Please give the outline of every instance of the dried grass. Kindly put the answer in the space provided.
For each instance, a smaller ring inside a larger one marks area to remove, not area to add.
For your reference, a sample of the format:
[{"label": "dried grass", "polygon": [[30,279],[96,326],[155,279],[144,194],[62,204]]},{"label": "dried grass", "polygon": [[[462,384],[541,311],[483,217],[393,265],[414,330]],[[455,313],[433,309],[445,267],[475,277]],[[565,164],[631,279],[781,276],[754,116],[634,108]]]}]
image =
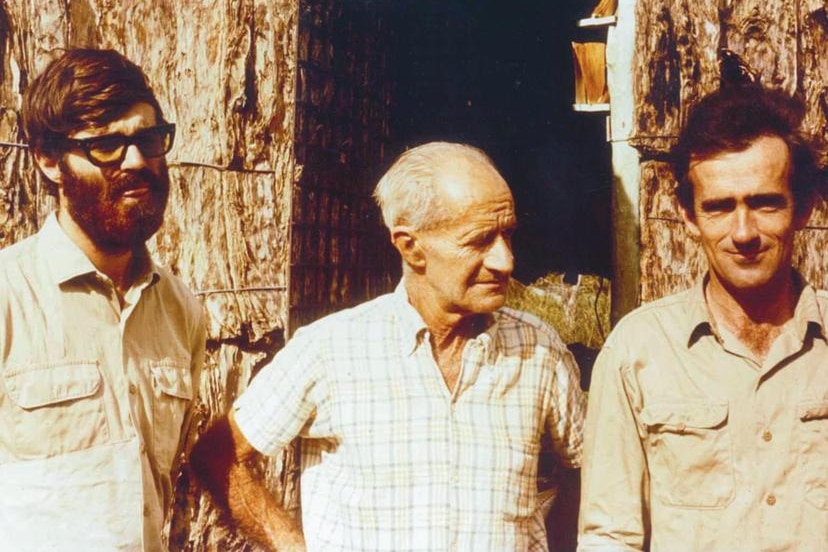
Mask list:
[{"label": "dried grass", "polygon": [[564,282],[563,273],[550,273],[527,286],[513,279],[510,284],[507,296],[507,306],[534,314],[555,328],[567,344],[580,343],[592,349],[599,349],[603,343],[610,328],[610,283],[608,279],[593,275],[580,275],[576,284],[572,285]]}]

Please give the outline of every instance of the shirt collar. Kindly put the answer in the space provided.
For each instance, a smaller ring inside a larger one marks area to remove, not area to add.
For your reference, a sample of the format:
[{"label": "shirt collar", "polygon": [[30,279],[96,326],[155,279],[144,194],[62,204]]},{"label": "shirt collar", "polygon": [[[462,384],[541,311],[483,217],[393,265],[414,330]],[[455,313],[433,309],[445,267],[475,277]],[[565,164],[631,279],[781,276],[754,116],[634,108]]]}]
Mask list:
[{"label": "shirt collar", "polygon": [[409,302],[407,292],[404,283],[404,279],[401,279],[393,293],[393,299],[396,305],[397,317],[401,331],[401,338],[403,342],[404,349],[407,354],[411,354],[420,343],[427,329],[427,327],[421,316]]},{"label": "shirt collar", "polygon": [[687,292],[688,296],[686,316],[687,316],[689,332],[687,338],[687,347],[689,348],[705,334],[716,334],[714,326],[711,322],[704,295],[704,290],[707,280],[707,275],[702,280],[698,282]]},{"label": "shirt collar", "polygon": [[[814,327],[822,338],[826,339],[825,327],[826,323],[821,313],[814,288],[805,282],[800,274],[794,270],[795,287],[801,290],[793,317],[796,333],[803,338],[810,327]],[[705,298],[704,290],[708,280],[708,274],[688,291],[687,311],[688,329],[687,347],[689,348],[702,336],[707,334],[717,335],[717,331],[713,322],[710,317]]]},{"label": "shirt collar", "polygon": [[826,321],[823,313],[821,313],[815,289],[804,281],[797,272],[796,277],[801,284],[801,292],[796,306],[793,318],[797,335],[804,337],[811,327],[824,341],[826,338]]},{"label": "shirt collar", "polygon": [[[38,250],[54,283],[60,285],[77,278],[93,274],[97,274],[104,277],[80,248],[71,239],[57,221],[56,213],[52,212],[46,219],[38,234]],[[146,246],[137,251],[145,268],[136,280],[134,286],[146,286],[155,284],[161,277],[158,267],[151,258]]]},{"label": "shirt collar", "polygon": [[[398,319],[401,331],[404,349],[408,354],[412,353],[423,341],[428,331],[428,327],[416,309],[410,304],[404,282],[402,278],[393,292],[393,299],[397,306]],[[490,345],[494,343],[498,327],[499,311],[487,316],[485,326],[481,332],[476,338],[480,340],[489,352],[494,348]]]}]

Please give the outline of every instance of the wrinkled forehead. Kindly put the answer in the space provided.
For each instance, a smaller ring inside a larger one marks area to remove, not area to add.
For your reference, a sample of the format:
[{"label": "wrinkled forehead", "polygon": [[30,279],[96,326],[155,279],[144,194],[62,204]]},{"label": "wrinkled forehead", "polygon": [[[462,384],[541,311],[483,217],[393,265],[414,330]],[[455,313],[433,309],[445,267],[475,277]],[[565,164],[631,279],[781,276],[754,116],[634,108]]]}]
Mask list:
[{"label": "wrinkled forehead", "polygon": [[506,182],[493,166],[483,162],[465,159],[458,159],[454,162],[445,164],[440,170],[435,181],[438,198],[445,207],[455,212],[462,212],[467,210],[490,209],[501,211],[511,209],[513,212],[513,200],[511,192]]},{"label": "wrinkled forehead", "polygon": [[443,221],[440,225],[447,229],[460,226],[471,225],[478,227],[492,227],[507,228],[514,227],[517,223],[514,200],[508,187],[498,188],[493,188],[488,190],[481,188],[472,193],[450,197],[445,203],[448,219]]}]

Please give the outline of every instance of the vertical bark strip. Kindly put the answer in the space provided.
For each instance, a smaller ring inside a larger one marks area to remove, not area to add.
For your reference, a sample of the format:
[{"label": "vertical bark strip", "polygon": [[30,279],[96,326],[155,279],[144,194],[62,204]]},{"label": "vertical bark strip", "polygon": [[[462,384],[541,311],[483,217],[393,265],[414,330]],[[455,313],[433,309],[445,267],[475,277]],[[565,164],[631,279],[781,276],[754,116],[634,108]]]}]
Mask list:
[{"label": "vertical bark strip", "polygon": [[[815,0],[785,0],[778,2],[759,0],[738,0],[691,2],[687,0],[638,0],[636,12],[637,21],[635,53],[635,129],[630,142],[640,150],[642,175],[640,187],[641,225],[641,300],[648,301],[684,289],[697,280],[706,269],[706,262],[698,246],[685,233],[673,196],[674,180],[664,160],[677,135],[688,108],[705,94],[717,89],[719,81],[718,50],[727,47],[745,61],[763,84],[802,95],[807,103],[806,129],[816,138],[823,167],[828,161],[828,19],[825,3]],[[828,284],[825,253],[826,205],[821,201],[806,231],[796,239],[795,263],[815,286],[824,287]]]}]

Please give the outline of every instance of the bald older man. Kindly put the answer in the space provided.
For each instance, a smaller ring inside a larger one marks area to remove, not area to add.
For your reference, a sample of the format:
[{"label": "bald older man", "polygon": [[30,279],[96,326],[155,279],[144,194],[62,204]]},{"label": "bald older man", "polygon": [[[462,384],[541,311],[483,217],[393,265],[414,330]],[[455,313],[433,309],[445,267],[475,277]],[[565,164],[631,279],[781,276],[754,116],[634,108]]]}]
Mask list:
[{"label": "bald older man", "polygon": [[[277,550],[409,551],[460,550],[547,550],[544,522],[538,507],[536,475],[540,451],[548,446],[563,466],[576,468],[580,464],[584,402],[577,365],[554,330],[533,316],[503,307],[513,264],[511,238],[517,222],[511,191],[490,160],[482,151],[462,144],[430,143],[405,152],[379,182],[374,194],[403,263],[403,278],[395,292],[329,316],[299,331],[237,401],[227,419],[215,425],[197,445],[191,461],[203,483],[249,536]],[[303,533],[245,464],[256,451],[275,456],[297,436],[301,438]]]}]

